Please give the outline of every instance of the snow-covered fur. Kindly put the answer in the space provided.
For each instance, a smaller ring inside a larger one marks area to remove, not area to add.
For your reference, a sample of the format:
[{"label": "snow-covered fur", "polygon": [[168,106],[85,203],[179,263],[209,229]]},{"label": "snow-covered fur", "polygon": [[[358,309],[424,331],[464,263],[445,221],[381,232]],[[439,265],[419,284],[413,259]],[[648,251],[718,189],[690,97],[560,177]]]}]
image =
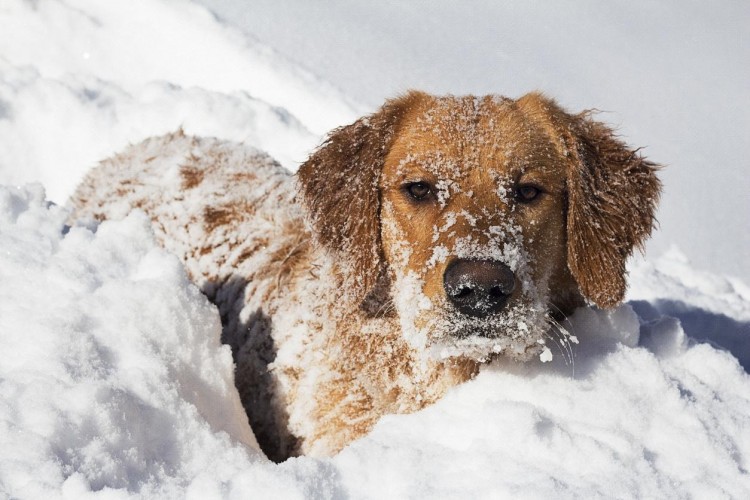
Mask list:
[{"label": "snow-covered fur", "polygon": [[[296,179],[267,155],[242,144],[186,136],[181,132],[149,139],[104,162],[88,175],[72,198],[77,218],[118,219],[137,207],[150,215],[159,241],[183,260],[192,278],[221,311],[224,342],[231,346],[237,363],[236,383],[257,439],[270,458],[278,460],[297,454],[329,455],[370,430],[381,415],[415,411],[440,398],[447,389],[474,376],[480,364],[501,353],[522,360],[551,354],[546,341],[566,342],[562,333],[550,334],[550,325],[586,301],[606,308],[621,302],[625,289],[625,260],[650,232],[660,186],[652,165],[612,136],[611,130],[583,115],[570,115],[538,93],[515,100],[497,97],[435,97],[413,92],[387,103],[376,113],[336,130],[301,168]],[[458,260],[502,263],[516,281],[506,307],[491,314],[465,315],[446,298],[445,270]]]}]

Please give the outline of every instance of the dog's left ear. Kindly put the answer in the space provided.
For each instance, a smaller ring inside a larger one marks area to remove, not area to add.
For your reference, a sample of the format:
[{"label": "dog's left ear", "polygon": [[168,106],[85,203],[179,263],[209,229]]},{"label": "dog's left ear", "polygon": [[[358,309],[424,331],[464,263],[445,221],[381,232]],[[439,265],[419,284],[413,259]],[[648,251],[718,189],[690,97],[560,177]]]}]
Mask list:
[{"label": "dog's left ear", "polygon": [[568,200],[567,228],[568,242],[568,266],[584,297],[603,308],[613,307],[623,300],[626,289],[626,261],[636,247],[642,248],[655,223],[655,212],[662,186],[656,175],[657,165],[643,158],[637,149],[632,149],[618,139],[609,127],[591,118],[591,112],[585,112],[568,118],[568,150],[573,160],[569,169],[567,182]]},{"label": "dog's left ear", "polygon": [[411,92],[402,97],[387,101],[378,111],[351,124],[332,131],[327,139],[300,168],[297,175],[302,199],[315,236],[320,244],[327,248],[342,267],[344,283],[353,294],[354,299],[361,303],[376,285],[384,270],[380,237],[380,209],[379,180],[387,154],[400,120],[412,103],[422,95],[417,92]]}]

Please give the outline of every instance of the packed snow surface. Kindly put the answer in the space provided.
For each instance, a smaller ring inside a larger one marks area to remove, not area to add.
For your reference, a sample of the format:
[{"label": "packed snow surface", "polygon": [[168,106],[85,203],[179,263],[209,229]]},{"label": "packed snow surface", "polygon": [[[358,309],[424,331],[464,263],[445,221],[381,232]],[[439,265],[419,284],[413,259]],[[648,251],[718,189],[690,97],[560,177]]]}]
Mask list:
[{"label": "packed snow surface", "polygon": [[[429,408],[414,414],[384,417],[372,433],[329,459],[298,458],[274,465],[258,451],[234,389],[231,352],[219,343],[219,314],[191,284],[177,258],[158,247],[143,213],[94,227],[66,226],[65,200],[87,169],[130,142],[183,127],[187,133],[247,141],[293,169],[330,128],[350,121],[365,110],[309,70],[300,69],[274,49],[223,24],[195,3],[168,0],[101,2],[93,0],[4,0],[0,9],[0,185],[0,241],[0,498],[364,498],[403,497],[474,498],[750,498],[750,289],[742,281],[699,270],[709,264],[694,263],[678,248],[631,263],[629,302],[611,312],[581,308],[563,326],[579,340],[560,349],[550,343],[551,361],[497,362]],[[727,148],[742,145],[731,136],[747,132],[747,123],[702,110],[707,102],[681,102],[687,115],[669,119],[675,125],[739,123],[713,153],[720,163]],[[702,142],[671,137],[658,160],[710,155],[680,152]],[[747,219],[737,210],[716,217],[739,217],[739,226],[714,246],[732,247],[733,238],[747,237]],[[712,192],[705,196],[683,196],[687,204],[722,193],[727,182],[708,183],[705,176],[686,176]],[[659,121],[655,119],[635,141],[649,144]],[[666,198],[669,214],[679,213],[683,205]],[[702,57],[711,53],[710,36],[702,36]],[[743,7],[725,10],[741,25]],[[740,269],[739,249],[726,264]],[[414,27],[417,33],[434,33],[428,24]],[[737,224],[715,223],[723,232]],[[18,186],[34,180],[46,185]],[[722,94],[741,96],[746,90]]]}]

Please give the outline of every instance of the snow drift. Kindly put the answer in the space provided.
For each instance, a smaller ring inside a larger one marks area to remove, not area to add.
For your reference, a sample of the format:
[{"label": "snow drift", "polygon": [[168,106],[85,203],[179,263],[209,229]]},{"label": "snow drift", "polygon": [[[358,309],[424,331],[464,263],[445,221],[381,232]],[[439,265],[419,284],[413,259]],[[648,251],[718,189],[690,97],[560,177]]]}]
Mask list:
[{"label": "snow drift", "polygon": [[[327,461],[300,457],[275,466],[258,451],[233,387],[231,355],[227,346],[220,346],[218,313],[189,281],[177,258],[156,247],[148,220],[140,213],[93,228],[63,226],[67,211],[44,200],[41,187],[0,189],[0,352],[4,353],[0,367],[0,492],[11,497],[79,497],[93,491],[105,497],[154,496],[209,498],[253,495],[296,497],[464,497],[565,498],[601,496],[678,498],[686,495],[741,498],[750,493],[750,379],[732,353],[687,338],[678,320],[649,309],[650,319],[639,318],[629,304],[609,312],[581,308],[567,326],[581,342],[572,352],[556,352],[551,364],[500,362],[486,368],[476,379],[451,391],[445,399],[417,414],[385,417],[371,434]],[[700,298],[703,292],[683,283],[678,286],[687,295]],[[661,272],[653,268],[635,272],[645,279]],[[748,307],[736,302],[740,316],[747,318]]]}]

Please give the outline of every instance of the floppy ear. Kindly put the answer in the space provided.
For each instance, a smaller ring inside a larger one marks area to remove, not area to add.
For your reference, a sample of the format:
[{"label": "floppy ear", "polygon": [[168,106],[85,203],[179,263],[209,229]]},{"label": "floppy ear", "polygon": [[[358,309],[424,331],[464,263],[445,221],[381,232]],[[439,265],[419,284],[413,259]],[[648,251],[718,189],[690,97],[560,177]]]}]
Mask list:
[{"label": "floppy ear", "polygon": [[631,149],[616,137],[612,129],[601,123],[591,119],[591,112],[585,112],[571,117],[568,140],[573,142],[567,146],[574,159],[569,168],[567,181],[568,201],[567,226],[568,266],[584,297],[603,308],[613,307],[623,300],[626,289],[626,261],[635,247],[641,248],[655,223],[655,212],[662,186],[656,175],[657,165],[643,158],[637,149]]},{"label": "floppy ear", "polygon": [[344,282],[358,302],[362,302],[369,291],[374,288],[384,268],[380,240],[380,209],[379,180],[383,165],[399,121],[411,103],[420,94],[413,92],[401,98],[387,101],[378,111],[351,124],[332,131],[327,139],[300,168],[297,175],[303,203],[317,241],[330,250],[339,263],[343,264]]}]

